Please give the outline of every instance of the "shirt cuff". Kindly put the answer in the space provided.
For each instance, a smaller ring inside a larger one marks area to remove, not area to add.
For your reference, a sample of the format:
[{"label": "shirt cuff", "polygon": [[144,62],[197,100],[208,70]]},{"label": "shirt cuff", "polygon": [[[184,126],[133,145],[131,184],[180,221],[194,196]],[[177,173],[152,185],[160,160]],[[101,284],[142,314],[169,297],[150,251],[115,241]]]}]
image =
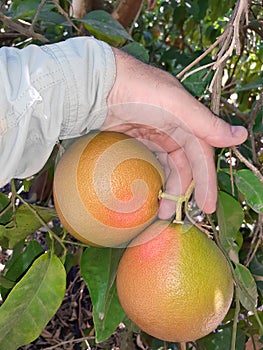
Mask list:
[{"label": "shirt cuff", "polygon": [[14,48],[1,48],[0,53],[0,87],[2,92],[0,98],[0,150],[0,166],[1,170],[0,181],[0,186],[4,185],[13,178],[23,178],[31,176],[41,169],[50,155],[56,142],[60,139],[75,138],[100,127],[103,123],[107,113],[107,98],[115,79],[116,69],[114,55],[110,46],[105,43],[89,37],[77,37],[55,44],[40,46],[31,45],[21,50]]},{"label": "shirt cuff", "polygon": [[42,50],[54,57],[63,74],[68,93],[67,98],[67,102],[64,107],[64,115],[59,137],[61,139],[66,139],[83,135],[92,130],[100,128],[104,121],[107,113],[107,97],[115,79],[116,71],[114,54],[110,46],[105,43],[89,37],[82,38],[78,37],[58,44],[43,46]]}]

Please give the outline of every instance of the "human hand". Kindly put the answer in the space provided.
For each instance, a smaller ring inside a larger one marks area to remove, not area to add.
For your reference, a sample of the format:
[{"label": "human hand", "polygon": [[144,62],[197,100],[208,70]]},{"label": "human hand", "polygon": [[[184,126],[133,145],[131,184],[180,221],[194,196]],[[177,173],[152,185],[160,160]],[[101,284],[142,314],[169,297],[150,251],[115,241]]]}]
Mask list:
[{"label": "human hand", "polygon": [[[244,127],[232,126],[217,117],[208,109],[187,92],[173,76],[165,72],[145,64],[114,48],[116,63],[116,79],[108,98],[109,112],[101,129],[122,132],[139,139],[146,144],[150,149],[156,153],[165,171],[166,179],[165,192],[178,196],[184,194],[193,178],[195,185],[195,199],[200,209],[207,213],[211,213],[216,210],[217,192],[217,183],[213,147],[227,147],[240,144],[246,140],[247,132]],[[175,213],[175,202],[163,198],[160,203],[159,214],[160,219],[168,219]]]}]

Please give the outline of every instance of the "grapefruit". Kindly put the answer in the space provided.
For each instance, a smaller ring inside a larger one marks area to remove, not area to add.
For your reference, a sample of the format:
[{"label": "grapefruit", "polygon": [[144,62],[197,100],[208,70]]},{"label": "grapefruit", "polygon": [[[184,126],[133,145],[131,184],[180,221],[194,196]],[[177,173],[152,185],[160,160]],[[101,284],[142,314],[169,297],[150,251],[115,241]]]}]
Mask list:
[{"label": "grapefruit", "polygon": [[77,140],[63,155],[56,168],[54,178],[54,203],[59,217],[64,227],[74,236],[81,241],[90,245],[115,247],[124,245],[151,223],[157,215],[158,207],[158,195],[163,186],[164,180],[163,170],[157,159],[148,148],[139,141],[122,133],[107,131],[89,134]]},{"label": "grapefruit", "polygon": [[149,334],[165,341],[180,342],[193,341],[207,335],[219,325],[229,310],[233,294],[233,282],[230,267],[222,252],[212,240],[194,226],[178,224],[173,224],[163,221],[156,221],[141,234],[133,240],[126,250],[120,262],[117,273],[117,289],[120,302],[128,317],[144,331]]}]

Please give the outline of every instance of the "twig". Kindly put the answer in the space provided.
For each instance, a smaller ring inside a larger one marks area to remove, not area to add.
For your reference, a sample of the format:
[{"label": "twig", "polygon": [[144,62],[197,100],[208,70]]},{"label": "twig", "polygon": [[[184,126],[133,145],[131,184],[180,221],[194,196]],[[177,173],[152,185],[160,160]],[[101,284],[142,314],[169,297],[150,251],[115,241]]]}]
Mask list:
[{"label": "twig", "polygon": [[21,34],[11,32],[9,33],[3,32],[5,33],[1,33],[0,36],[0,40],[13,39],[15,39],[19,37],[20,35]]},{"label": "twig", "polygon": [[233,147],[231,147],[233,151],[239,160],[243,163],[258,177],[262,184],[263,184],[263,176],[259,170],[244,157],[238,150],[234,145]]},{"label": "twig", "polygon": [[41,0],[40,4],[39,4],[36,12],[34,16],[33,21],[32,21],[30,30],[33,32],[34,32],[34,27],[36,23],[42,8],[43,8],[44,4],[45,4],[46,0]]},{"label": "twig", "polygon": [[221,96],[220,100],[230,112],[232,112],[240,119],[246,124],[248,123],[249,115],[241,111],[236,107],[233,104],[229,103],[227,99]]},{"label": "twig", "polygon": [[222,87],[222,83],[223,69],[226,62],[224,61],[222,61],[222,62],[218,68],[214,76],[211,84],[209,85],[213,87],[211,95],[211,104],[210,108],[212,112],[216,115],[219,115],[220,107],[220,100]]},{"label": "twig", "polygon": [[207,214],[206,216],[208,221],[211,226],[213,233],[214,238],[216,243],[218,247],[224,255],[226,259],[227,260],[232,273],[233,279],[235,276],[234,269],[232,263],[232,262],[228,254],[224,248],[222,244],[219,236],[219,232],[218,232],[216,227],[211,216],[212,215]]},{"label": "twig", "polygon": [[[216,70],[221,64],[224,61],[232,55],[234,48],[236,48],[236,54],[239,55],[240,53],[240,46],[239,35],[240,23],[243,16],[245,13],[246,21],[247,23],[248,21],[248,0],[239,0],[236,5],[228,25],[227,28],[228,34],[229,34],[225,43],[220,51],[219,50],[217,62],[215,64],[213,69]],[[229,43],[232,38],[232,40],[229,46]]]},{"label": "twig", "polygon": [[[234,9],[233,13],[228,24],[225,29],[224,33],[202,54],[175,76],[179,79],[183,77],[185,73],[191,69],[205,57],[215,49],[218,45],[223,44],[217,55],[217,59],[212,68],[216,71],[215,75],[217,75],[217,70],[226,59],[232,55],[234,48],[236,48],[236,53],[239,54],[240,50],[239,31],[240,23],[244,14],[248,23],[247,16],[248,18],[248,0],[239,0],[236,5]],[[214,81],[212,81],[210,85],[210,90],[212,91]]]},{"label": "twig", "polygon": [[256,104],[254,108],[251,116],[250,123],[254,125],[255,120],[260,109],[263,105],[263,92],[261,92],[259,99]]},{"label": "twig", "polygon": [[30,37],[36,40],[46,43],[50,41],[42,35],[38,33],[36,33],[30,28],[32,27],[27,28],[21,24],[12,20],[12,19],[4,15],[3,12],[0,11],[0,21],[9,28],[10,28],[21,34],[27,36],[25,37]]},{"label": "twig", "polygon": [[224,38],[225,34],[223,33],[206,51],[195,59],[195,60],[186,67],[179,73],[175,76],[179,79],[188,71],[192,68],[204,58],[221,42],[225,39]]},{"label": "twig", "polygon": [[[263,236],[263,214],[260,213],[258,217],[257,225],[255,227],[252,240],[250,244],[250,248],[245,262],[244,265],[247,266],[249,265],[256,253],[261,242],[262,242]],[[255,245],[256,240],[257,240],[257,242]]]},{"label": "twig", "polygon": [[204,225],[198,224],[191,216],[188,209],[187,211],[186,209],[185,214],[185,215],[189,222],[194,225],[197,229],[205,234],[206,234],[207,237],[210,238],[212,237],[211,232],[204,227]]},{"label": "twig", "polygon": [[141,3],[140,8],[139,8],[137,13],[133,20],[129,30],[129,34],[132,35],[133,28],[140,15],[141,12],[144,5],[144,1],[141,1]]},{"label": "twig", "polygon": [[92,340],[96,338],[93,336],[88,336],[80,338],[79,338],[66,341],[64,341],[60,343],[50,347],[44,349],[48,350],[52,350],[67,344],[79,343],[83,341],[90,340]]},{"label": "twig", "polygon": [[255,143],[255,139],[253,129],[255,122],[257,116],[260,109],[263,105],[263,91],[260,95],[260,97],[255,106],[251,114],[251,117],[249,118],[248,129],[249,138],[251,143],[252,151],[252,157],[253,161],[256,166],[260,166],[261,165],[258,159],[256,149]]},{"label": "twig", "polygon": [[65,17],[69,24],[78,32],[80,32],[80,30],[72,21],[66,11],[65,12],[63,8],[62,8],[57,0],[52,0],[55,5],[56,5],[58,10],[60,13],[61,14]]},{"label": "twig", "polygon": [[38,212],[31,204],[27,203],[27,201],[17,193],[15,195],[21,202],[22,203],[32,212],[45,229],[52,235],[56,235],[50,228],[47,224],[42,218]]},{"label": "twig", "polygon": [[211,62],[213,63],[209,63],[205,65],[199,67],[193,70],[188,73],[187,72],[181,80],[181,82],[182,82],[188,78],[190,76],[196,73],[197,72],[212,66],[215,63]]},{"label": "twig", "polygon": [[229,156],[230,159],[229,166],[230,179],[231,185],[231,191],[233,198],[235,194],[234,179],[233,171],[232,156],[232,150],[230,147],[229,151],[230,155]]},{"label": "twig", "polygon": [[235,350],[236,348],[236,342],[237,330],[238,318],[240,310],[240,291],[238,287],[236,287],[235,290],[235,305],[236,303],[235,309],[233,321],[232,333],[231,340],[231,346],[230,350]]}]

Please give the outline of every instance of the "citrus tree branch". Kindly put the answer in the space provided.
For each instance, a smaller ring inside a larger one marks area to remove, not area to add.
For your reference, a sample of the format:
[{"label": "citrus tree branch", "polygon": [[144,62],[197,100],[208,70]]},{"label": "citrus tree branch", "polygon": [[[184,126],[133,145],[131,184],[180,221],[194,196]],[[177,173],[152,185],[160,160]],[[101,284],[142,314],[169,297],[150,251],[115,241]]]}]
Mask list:
[{"label": "citrus tree branch", "polygon": [[78,27],[74,24],[70,18],[70,17],[66,11],[64,11],[64,10],[60,5],[58,0],[52,0],[53,2],[56,6],[59,12],[60,13],[64,16],[68,23],[78,32],[80,31]]},{"label": "citrus tree branch", "polygon": [[250,245],[249,251],[247,255],[247,257],[245,261],[245,266],[247,266],[247,268],[253,259],[259,247],[263,240],[263,215],[261,212],[258,217],[258,219],[253,231],[252,239]]},{"label": "citrus tree branch", "polygon": [[223,70],[224,67],[226,62],[224,61],[222,61],[215,74],[212,81],[213,83],[213,87],[211,95],[211,107],[210,105],[211,110],[214,114],[219,115],[220,107],[220,102],[222,86],[222,82]]},{"label": "citrus tree branch", "polygon": [[112,13],[113,18],[114,18],[125,28],[129,26],[136,17],[142,6],[143,0],[118,0]]},{"label": "citrus tree branch", "polygon": [[46,43],[50,41],[42,35],[38,33],[36,33],[30,25],[27,27],[24,25],[23,25],[17,21],[12,20],[11,18],[5,15],[4,14],[1,10],[0,13],[0,21],[9,28],[25,36],[33,39],[38,40],[44,43]]},{"label": "citrus tree branch", "polygon": [[259,162],[257,153],[256,146],[255,135],[253,130],[255,122],[255,121],[260,110],[263,105],[263,92],[261,92],[260,96],[253,109],[251,112],[250,117],[248,120],[248,131],[250,142],[251,142],[252,154],[253,163],[258,167],[261,167],[261,163]]},{"label": "citrus tree branch", "polygon": [[36,23],[39,16],[41,10],[46,2],[46,0],[41,0],[40,5],[39,3],[38,8],[34,16],[33,20],[31,24],[31,30],[34,30],[34,27]]},{"label": "citrus tree branch", "polygon": [[237,329],[239,313],[240,311],[240,290],[237,288],[235,288],[235,310],[234,314],[232,331],[231,342],[231,346],[230,350],[235,350],[236,348],[236,347]]},{"label": "citrus tree branch", "polygon": [[233,146],[231,148],[239,160],[243,163],[258,177],[262,184],[263,184],[263,176],[259,170],[244,157],[237,148]]},{"label": "citrus tree branch", "polygon": [[93,336],[87,336],[85,337],[74,339],[69,340],[61,342],[60,343],[50,347],[46,348],[46,350],[52,350],[57,348],[61,348],[61,346],[69,344],[74,344],[86,341],[95,339],[95,337]]},{"label": "citrus tree branch", "polygon": [[218,54],[217,59],[213,68],[214,70],[218,68],[222,62],[232,55],[234,49],[236,49],[236,54],[239,55],[240,53],[240,43],[239,36],[240,28],[240,24],[244,16],[246,17],[246,21],[248,24],[248,0],[239,0],[235,7],[232,15],[226,29],[227,34],[226,36],[226,40],[224,44]]},{"label": "citrus tree branch", "polygon": [[220,100],[222,104],[223,103],[227,110],[228,110],[233,113],[246,125],[248,123],[249,115],[241,111],[236,107],[233,104],[229,103],[227,99],[221,96]]},{"label": "citrus tree branch", "polygon": [[213,49],[217,47],[219,43],[223,41],[224,39],[225,34],[222,34],[205,52],[199,56],[192,62],[180,72],[175,76],[179,79],[183,77],[185,73],[189,71],[192,68],[204,58],[211,52],[213,51]]},{"label": "citrus tree branch", "polygon": [[[240,24],[245,16],[247,23],[248,21],[248,0],[238,0],[232,14],[232,15],[223,33],[207,50],[191,63],[180,72],[177,76],[178,79],[182,78],[186,72],[187,72],[191,69],[204,58],[215,49],[218,45],[222,44],[219,50],[214,63],[212,69],[216,71],[215,75],[219,74],[217,71],[223,62],[232,55],[234,49],[236,49],[236,52],[239,56],[240,52],[240,42],[239,38]],[[215,83],[216,77],[212,81],[210,85],[210,91],[212,91],[213,85]]]},{"label": "citrus tree branch", "polygon": [[75,18],[81,18],[91,9],[91,5],[90,0],[72,0],[72,16]]},{"label": "citrus tree branch", "polygon": [[137,12],[137,13],[134,18],[131,25],[130,24],[129,34],[132,35],[132,32],[135,24],[139,17],[143,7],[144,2],[142,1],[141,0],[141,4]]}]

